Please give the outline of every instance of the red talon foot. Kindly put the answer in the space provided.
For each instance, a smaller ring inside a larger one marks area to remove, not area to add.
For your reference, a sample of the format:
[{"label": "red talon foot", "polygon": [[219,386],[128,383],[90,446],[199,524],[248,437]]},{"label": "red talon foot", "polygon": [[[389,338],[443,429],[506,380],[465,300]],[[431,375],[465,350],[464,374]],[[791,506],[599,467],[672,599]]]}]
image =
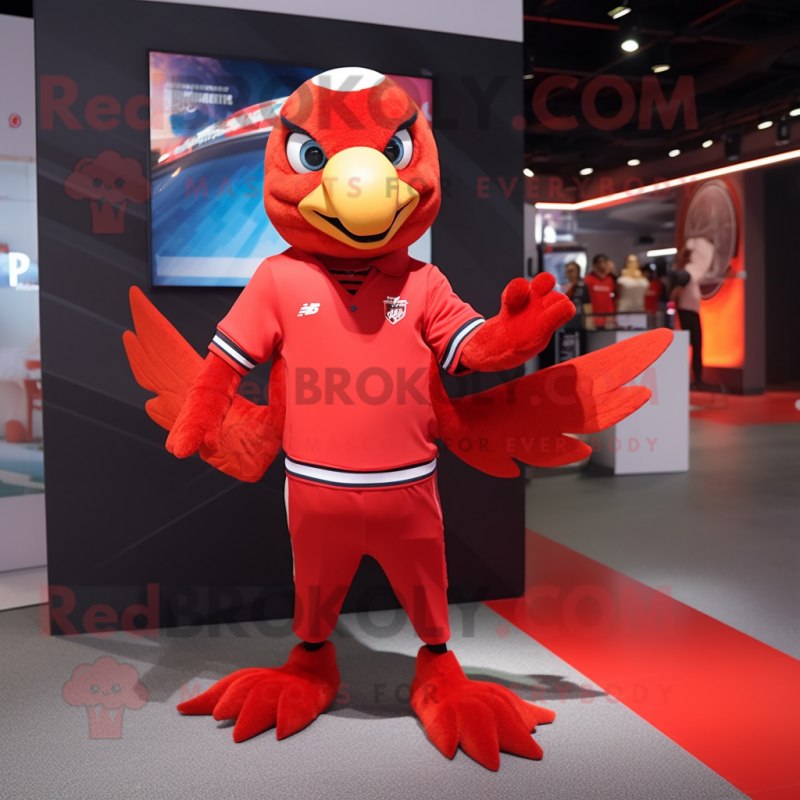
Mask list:
[{"label": "red talon foot", "polygon": [[553,711],[525,702],[507,688],[491,683],[468,680],[452,651],[437,656],[423,646],[418,653],[415,678],[411,687],[411,704],[434,745],[448,758],[453,758],[459,744],[469,756],[488,769],[495,771],[499,769],[501,751],[532,759],[542,759],[542,749],[530,736],[538,724],[553,722],[556,716]]},{"label": "red talon foot", "polygon": [[340,680],[333,643],[327,642],[318,651],[308,652],[301,643],[294,647],[285,665],[277,668],[252,668],[239,670],[220,680],[204,693],[177,706],[179,713],[189,715],[212,714],[215,720],[236,720],[233,736],[235,742],[241,742],[276,726],[277,739],[285,738],[307,726],[332,704],[337,694]]}]

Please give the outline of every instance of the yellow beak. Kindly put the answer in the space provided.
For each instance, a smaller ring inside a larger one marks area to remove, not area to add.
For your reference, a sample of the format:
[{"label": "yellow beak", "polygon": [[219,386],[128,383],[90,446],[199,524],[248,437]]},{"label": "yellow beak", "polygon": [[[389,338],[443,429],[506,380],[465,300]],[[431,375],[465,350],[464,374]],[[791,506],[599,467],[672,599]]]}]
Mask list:
[{"label": "yellow beak", "polygon": [[366,147],[352,147],[338,153],[329,160],[323,170],[320,185],[298,204],[299,211],[310,224],[336,239],[357,249],[367,250],[381,247],[391,239],[416,207],[419,201],[419,193],[398,177],[396,169],[384,155],[375,149]]}]

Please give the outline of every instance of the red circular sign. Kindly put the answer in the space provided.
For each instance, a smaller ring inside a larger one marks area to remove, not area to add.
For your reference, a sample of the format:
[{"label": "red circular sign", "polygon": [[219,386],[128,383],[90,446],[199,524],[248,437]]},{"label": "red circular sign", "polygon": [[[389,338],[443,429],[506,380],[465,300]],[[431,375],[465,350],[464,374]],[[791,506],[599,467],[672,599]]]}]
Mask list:
[{"label": "red circular sign", "polygon": [[21,124],[21,118],[19,114],[13,113],[8,117],[9,126],[12,128],[19,128]]}]

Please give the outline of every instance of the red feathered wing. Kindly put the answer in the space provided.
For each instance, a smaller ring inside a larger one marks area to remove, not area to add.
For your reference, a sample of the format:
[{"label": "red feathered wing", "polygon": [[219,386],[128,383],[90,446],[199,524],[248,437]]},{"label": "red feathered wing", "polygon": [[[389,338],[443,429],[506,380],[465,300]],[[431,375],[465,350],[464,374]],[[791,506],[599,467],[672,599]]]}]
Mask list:
[{"label": "red feathered wing", "polygon": [[[171,430],[191,385],[203,365],[203,359],[154,306],[137,287],[130,289],[130,302],[136,332],[126,331],[123,335],[124,346],[135,378],[141,386],[157,395],[146,403],[147,414],[164,429]],[[203,445],[200,451],[201,457],[220,471],[246,482],[258,481],[277,455],[282,437],[285,417],[285,365],[279,354],[275,354],[270,375],[269,405],[257,405],[237,395],[223,423],[223,436],[220,450],[213,452]]]},{"label": "red feathered wing", "polygon": [[[431,397],[441,439],[459,458],[477,469],[497,477],[516,477],[520,472],[515,460],[535,466],[557,466],[579,461],[591,453],[589,446],[565,434],[595,433],[617,423],[643,405],[650,397],[649,388],[625,386],[658,358],[672,342],[672,331],[661,329],[636,336],[602,350],[464,398],[447,397],[435,361],[430,372]],[[130,296],[136,334],[126,331],[122,338],[137,383],[158,395],[145,404],[149,417],[170,431],[191,385],[204,361],[140,291],[133,287]],[[245,482],[259,481],[278,451],[284,428],[286,387],[285,366],[279,354],[273,356],[268,406],[256,405],[237,395],[223,424],[222,448],[215,453],[201,447],[201,457],[216,468]]]},{"label": "red feathered wing", "polygon": [[431,372],[431,397],[439,428],[440,437],[454,454],[473,467],[496,477],[516,477],[520,472],[515,460],[534,466],[560,466],[578,461],[590,455],[591,447],[565,434],[595,433],[614,425],[641,407],[652,396],[648,388],[624,386],[651,365],[667,348],[674,337],[669,329],[659,329],[639,335],[598,351],[515,380],[475,395],[457,399],[448,397],[435,365]]}]

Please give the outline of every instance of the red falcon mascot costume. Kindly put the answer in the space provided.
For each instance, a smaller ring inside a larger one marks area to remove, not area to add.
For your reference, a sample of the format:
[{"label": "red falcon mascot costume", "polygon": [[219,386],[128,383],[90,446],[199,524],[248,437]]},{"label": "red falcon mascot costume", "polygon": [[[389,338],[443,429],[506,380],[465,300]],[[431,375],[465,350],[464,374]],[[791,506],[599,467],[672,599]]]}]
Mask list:
[{"label": "red falcon mascot costume", "polygon": [[[537,724],[553,721],[554,712],[526,703],[502,686],[468,680],[446,643],[449,633],[442,515],[436,485],[437,439],[459,443],[454,452],[470,465],[501,478],[520,474],[513,457],[543,467],[569,463],[586,457],[588,446],[564,433],[596,432],[620,420],[649,399],[647,388],[623,387],[661,354],[672,338],[669,330],[650,333],[456,403],[449,401],[439,378],[439,366],[451,374],[515,368],[542,350],[555,330],[572,317],[574,307],[547,274],[512,281],[503,293],[500,314],[487,320],[456,296],[439,268],[410,258],[406,249],[432,225],[440,204],[438,154],[428,122],[409,97],[391,79],[367,69],[343,68],[323,73],[303,84],[285,103],[266,150],[264,200],[268,217],[291,248],[263,262],[217,329],[204,362],[136,288],[131,294],[136,331],[123,338],[139,384],[159,394],[146,405],[151,417],[170,431],[166,448],[180,459],[195,454],[241,480],[258,481],[282,445],[286,455],[287,514],[294,555],[296,598],[294,629],[301,640],[282,667],[241,669],[179,707],[180,712],[236,720],[233,736],[237,743],[275,726],[279,740],[304,728],[333,703],[340,681],[333,644],[327,640],[362,557],[371,554],[382,566],[421,640],[410,701],[433,743],[450,759],[459,747],[487,768],[497,770],[500,750],[537,760],[543,753],[531,736]],[[241,377],[272,357],[269,406],[254,406],[236,393]]]}]

